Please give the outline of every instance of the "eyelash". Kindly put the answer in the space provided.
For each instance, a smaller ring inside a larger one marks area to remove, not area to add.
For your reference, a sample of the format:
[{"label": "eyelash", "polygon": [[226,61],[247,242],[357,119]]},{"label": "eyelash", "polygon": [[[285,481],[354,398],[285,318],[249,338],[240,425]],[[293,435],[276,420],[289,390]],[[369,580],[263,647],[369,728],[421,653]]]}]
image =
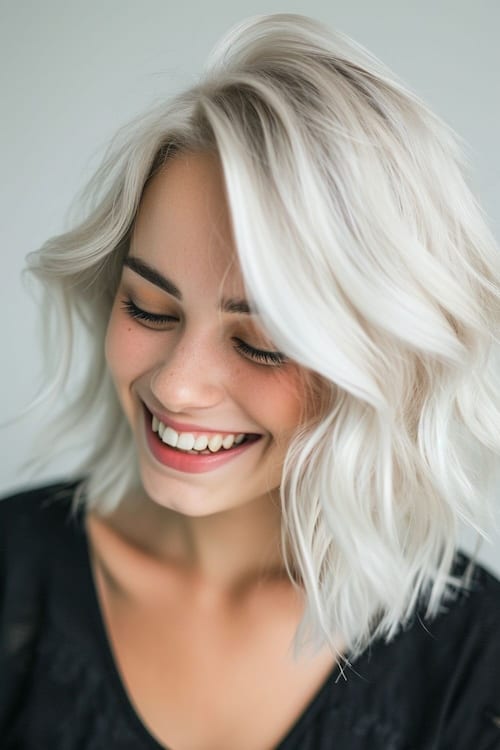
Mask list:
[{"label": "eyelash", "polygon": [[235,337],[233,341],[237,342],[236,350],[240,352],[245,356],[260,364],[276,366],[282,365],[286,360],[285,356],[279,352],[273,351],[260,350],[250,346],[240,339]]},{"label": "eyelash", "polygon": [[159,325],[163,325],[174,322],[175,322],[179,319],[174,316],[166,315],[161,315],[150,313],[140,308],[130,299],[124,299],[122,302],[122,307],[129,316],[135,319]]},{"label": "eyelash", "polygon": [[[286,357],[279,352],[256,349],[237,337],[233,339],[236,343],[235,349],[246,357],[257,363],[270,366],[278,366],[284,364]],[[122,309],[132,318],[140,321],[144,321],[156,325],[163,325],[178,321],[178,318],[168,315],[160,315],[148,312],[140,308],[130,299],[124,299],[122,302]]]}]

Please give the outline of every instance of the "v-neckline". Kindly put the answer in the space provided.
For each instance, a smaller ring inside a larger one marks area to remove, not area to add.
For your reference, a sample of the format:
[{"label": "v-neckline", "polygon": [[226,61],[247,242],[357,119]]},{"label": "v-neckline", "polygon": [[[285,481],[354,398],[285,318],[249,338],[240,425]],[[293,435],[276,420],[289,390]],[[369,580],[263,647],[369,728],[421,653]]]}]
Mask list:
[{"label": "v-neckline", "polygon": [[[119,670],[107,629],[96,583],[91,545],[85,522],[85,508],[81,507],[78,514],[78,520],[83,544],[84,564],[82,569],[86,594],[85,599],[89,604],[90,614],[96,633],[99,650],[111,685],[122,707],[126,717],[145,750],[177,750],[159,742],[140,717],[127,691]],[[294,722],[274,750],[291,750],[297,746],[294,742],[303,732],[317,713],[326,705],[331,706],[333,701],[326,701],[327,695],[331,692],[333,684],[338,682],[341,672],[340,665],[336,663],[307,705]]]}]

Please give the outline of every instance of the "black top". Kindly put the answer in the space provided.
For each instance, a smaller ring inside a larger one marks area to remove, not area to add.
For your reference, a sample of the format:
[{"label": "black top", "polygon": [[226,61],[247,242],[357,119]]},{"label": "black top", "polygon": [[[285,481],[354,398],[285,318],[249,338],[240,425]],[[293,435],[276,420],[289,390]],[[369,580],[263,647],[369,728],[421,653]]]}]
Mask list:
[{"label": "black top", "polygon": [[[93,581],[82,510],[75,516],[70,516],[70,485],[56,485],[20,493],[0,501],[0,748],[8,750],[165,750],[146,729],[134,710],[118,672],[108,640]],[[500,747],[500,582],[481,567],[475,567],[471,590],[447,605],[447,611],[424,625],[421,615],[388,644],[379,640],[354,661],[345,680],[335,668],[278,747],[282,750],[490,750]],[[457,570],[468,561],[462,554],[457,558]]]}]

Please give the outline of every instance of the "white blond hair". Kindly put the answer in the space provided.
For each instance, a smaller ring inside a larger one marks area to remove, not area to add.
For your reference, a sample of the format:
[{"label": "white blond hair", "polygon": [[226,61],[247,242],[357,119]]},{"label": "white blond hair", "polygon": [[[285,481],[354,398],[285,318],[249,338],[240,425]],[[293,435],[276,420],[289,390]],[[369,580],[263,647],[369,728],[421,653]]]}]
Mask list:
[{"label": "white blond hair", "polygon": [[467,182],[461,140],[378,60],[346,36],[302,15],[277,14],[255,17],[236,25],[215,48],[200,81],[165,104],[156,107],[119,132],[83,196],[84,219],[72,230],[51,239],[29,257],[29,269],[44,282],[54,313],[52,367],[45,396],[60,392],[71,368],[75,321],[83,321],[93,349],[77,395],[64,414],[58,414],[50,442],[45,435],[43,463],[64,443],[69,428],[98,413],[94,445],[76,474],[86,478],[75,498],[104,513],[116,508],[129,488],[140,482],[132,435],[105,366],[103,345],[106,326],[141,196],[147,180],[177,151],[210,150],[220,158],[244,281],[276,346],[321,380],[324,402],[321,417],[303,424],[289,448],[282,475],[282,546],[291,580],[305,589],[307,606],[294,643],[333,643],[333,636],[341,632],[349,654],[355,655],[377,636],[392,637],[424,597],[429,618],[436,614],[454,578],[450,576],[461,520],[483,535],[490,519],[486,492],[500,457],[497,332],[500,328],[500,258],[494,239]]}]

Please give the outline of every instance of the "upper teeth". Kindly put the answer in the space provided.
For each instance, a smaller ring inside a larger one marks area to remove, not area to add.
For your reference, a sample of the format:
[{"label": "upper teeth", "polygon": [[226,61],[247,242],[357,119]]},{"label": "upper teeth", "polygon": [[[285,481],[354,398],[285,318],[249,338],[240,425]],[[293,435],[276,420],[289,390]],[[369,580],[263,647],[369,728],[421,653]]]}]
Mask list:
[{"label": "upper teeth", "polygon": [[222,448],[227,449],[231,448],[234,444],[238,445],[246,438],[244,433],[236,434],[224,434],[212,433],[209,435],[196,435],[186,432],[178,432],[172,428],[166,425],[153,415],[152,418],[152,431],[158,433],[164,443],[172,447],[182,450],[189,451],[193,450],[200,451],[208,450],[213,453],[218,451]]}]

